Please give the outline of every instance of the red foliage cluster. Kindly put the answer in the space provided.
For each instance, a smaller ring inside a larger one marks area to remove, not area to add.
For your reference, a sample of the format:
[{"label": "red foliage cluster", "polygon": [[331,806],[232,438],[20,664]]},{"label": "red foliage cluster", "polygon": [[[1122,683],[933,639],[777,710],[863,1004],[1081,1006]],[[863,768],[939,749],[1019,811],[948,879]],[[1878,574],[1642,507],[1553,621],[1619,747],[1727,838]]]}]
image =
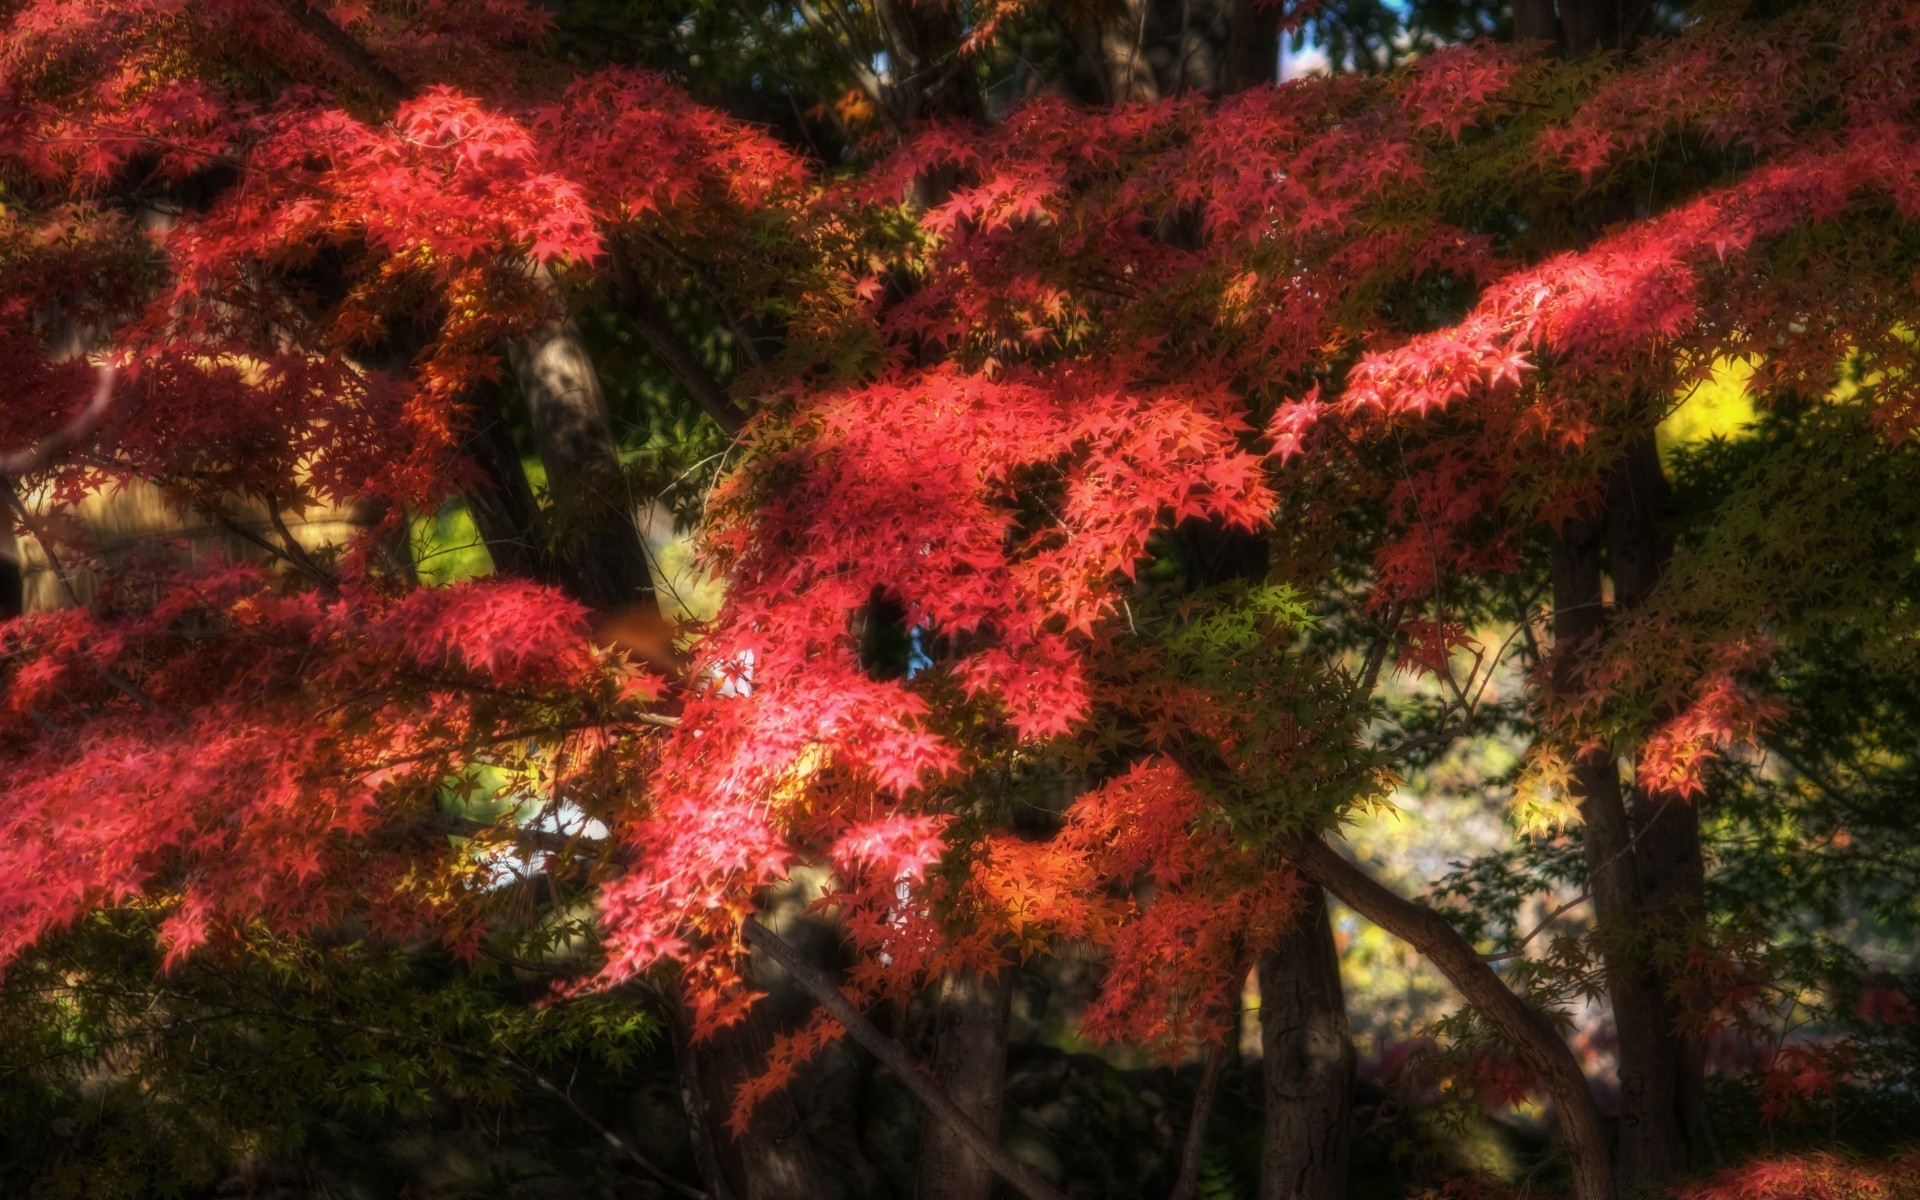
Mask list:
[{"label": "red foliage cluster", "polygon": [[[621,252],[674,245],[725,284],[766,274],[741,246],[774,229],[795,260],[796,334],[870,348],[850,372],[809,361],[778,382],[715,509],[710,551],[729,582],[671,735],[621,733],[622,677],[564,600],[510,581],[402,595],[361,574],[303,586],[239,568],[195,579],[140,573],[97,612],[40,617],[9,627],[2,957],[96,905],[167,904],[176,948],[253,919],[299,930],[362,907],[391,929],[433,919],[471,938],[459,889],[419,888],[405,856],[452,852],[400,834],[479,745],[569,727],[600,777],[599,807],[633,865],[601,891],[608,981],[677,961],[704,1031],[740,1012],[739,926],[798,861],[833,864],[863,998],[1060,937],[1093,942],[1110,964],[1088,1031],[1161,1045],[1209,1035],[1236,966],[1286,919],[1291,877],[1230,836],[1217,806],[1160,743],[1211,738],[1204,712],[1167,719],[1041,843],[955,829],[975,745],[951,730],[962,711],[1018,744],[1067,736],[1084,726],[1137,568],[1156,533],[1184,522],[1280,533],[1338,521],[1297,498],[1356,489],[1385,507],[1389,534],[1372,548],[1375,605],[1435,604],[1451,579],[1509,570],[1520,539],[1584,510],[1618,441],[1720,356],[1765,351],[1758,387],[1818,391],[1848,354],[1909,366],[1914,280],[1859,246],[1796,243],[1844,211],[1866,228],[1920,219],[1920,13],[1891,0],[1706,31],[1611,76],[1489,47],[1446,52],[1387,80],[1343,78],[1093,113],[1040,98],[988,128],[927,128],[852,183],[821,182],[766,135],[693,103],[660,76],[609,69],[554,90],[522,65],[540,10],[511,1],[354,6],[340,15],[375,54],[418,74],[419,94],[397,103],[344,71],[277,7],[245,0],[30,0],[7,8],[0,164],[26,197],[0,216],[0,362],[16,385],[0,423],[5,445],[26,445],[61,425],[87,386],[83,364],[49,362],[47,308],[110,332],[126,381],[95,446],[29,481],[64,499],[129,476],[158,480],[189,499],[385,501],[390,520],[457,491],[467,391]],[[1498,238],[1471,223],[1466,188],[1578,201],[1668,129],[1748,155],[1658,210],[1589,235],[1550,228]],[[1734,629],[1670,655],[1673,718],[1641,758],[1647,782],[1689,795],[1703,756],[1751,733],[1766,711],[1738,688],[1756,630]],[[934,684],[876,678],[862,663],[849,621],[878,596],[946,646]],[[901,256],[825,243],[936,173],[957,179]],[[102,198],[114,187],[217,173],[234,180],[157,235]],[[1445,611],[1413,631],[1409,660],[1434,669],[1465,634]],[[1915,418],[1914,371],[1890,371],[1880,393],[1890,437]],[[1566,719],[1601,710],[1633,665],[1595,664]],[[827,1035],[821,1026],[781,1052],[789,1066]]]},{"label": "red foliage cluster", "polygon": [[1885,1162],[1857,1162],[1826,1153],[1801,1157],[1759,1160],[1731,1168],[1705,1183],[1676,1192],[1676,1200],[1909,1200],[1920,1195],[1920,1156],[1910,1154]]}]

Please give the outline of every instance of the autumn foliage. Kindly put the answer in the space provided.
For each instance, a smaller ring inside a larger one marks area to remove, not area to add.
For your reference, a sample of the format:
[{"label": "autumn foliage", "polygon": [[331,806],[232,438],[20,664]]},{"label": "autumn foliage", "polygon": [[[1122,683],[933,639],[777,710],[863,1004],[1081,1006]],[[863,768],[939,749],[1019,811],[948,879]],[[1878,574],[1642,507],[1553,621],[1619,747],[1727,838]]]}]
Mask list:
[{"label": "autumn foliage", "polygon": [[[621,67],[558,78],[534,53],[547,19],[518,1],[337,6],[333,17],[407,85],[398,97],[264,0],[22,0],[5,6],[0,101],[0,449],[56,437],[109,361],[120,371],[109,411],[80,444],[11,478],[17,529],[92,566],[53,514],[90,492],[144,479],[206,514],[243,495],[280,512],[353,503],[376,517],[337,554],[277,543],[272,565],[116,562],[95,601],[1,626],[0,960],[104,907],[155,911],[173,959],[261,928],[303,935],[351,920],[392,938],[436,936],[469,955],[491,933],[486,856],[522,836],[512,820],[457,815],[452,783],[500,761],[610,831],[570,846],[598,907],[598,988],[670,969],[708,1035],[746,1011],[741,929],[798,867],[827,867],[856,999],[904,998],[952,968],[991,969],[1072,941],[1106,964],[1082,1032],[1174,1055],[1226,1036],[1248,963],[1287,928],[1298,901],[1290,848],[1383,794],[1391,767],[1362,743],[1373,681],[1352,659],[1312,658],[1300,594],[1339,576],[1389,634],[1398,667],[1438,678],[1479,646],[1460,595],[1520,570],[1529,545],[1596,505],[1613,458],[1719,361],[1750,359],[1761,403],[1830,392],[1838,363],[1866,363],[1860,438],[1895,454],[1920,424],[1912,332],[1920,190],[1920,13],[1902,2],[1806,5],[1764,21],[1709,7],[1686,33],[1626,61],[1556,61],[1523,46],[1468,44],[1384,77],[1344,76],[1094,111],[1042,95],[983,125],[928,123],[851,170],[825,170],[756,127],[696,104],[668,77]],[[678,682],[594,643],[587,612],[555,590],[504,577],[426,589],[382,563],[380,541],[476,482],[464,439],[508,352],[626,273],[667,291],[690,286],[782,331],[782,347],[732,387],[750,422],[705,511],[704,551],[727,591]],[[1783,709],[1756,687],[1776,612],[1682,591],[1639,612],[1538,710],[1557,745],[1613,742],[1648,790],[1691,799],[1729,747],[1757,744]],[[1174,530],[1268,538],[1285,586],[1225,584],[1165,602],[1141,582]],[[1899,1196],[1906,1185],[1821,1161],[1750,1171],[1697,1196]],[[1078,784],[1047,835],[1009,828],[986,798],[995,771],[1043,757]],[[930,671],[877,670],[855,626],[880,609],[937,648]],[[824,1014],[774,1050],[773,1070],[742,1096],[741,1115],[839,1032]],[[1652,148],[1672,141],[1693,157],[1645,184]],[[1361,507],[1379,518],[1366,536],[1341,532]]]}]

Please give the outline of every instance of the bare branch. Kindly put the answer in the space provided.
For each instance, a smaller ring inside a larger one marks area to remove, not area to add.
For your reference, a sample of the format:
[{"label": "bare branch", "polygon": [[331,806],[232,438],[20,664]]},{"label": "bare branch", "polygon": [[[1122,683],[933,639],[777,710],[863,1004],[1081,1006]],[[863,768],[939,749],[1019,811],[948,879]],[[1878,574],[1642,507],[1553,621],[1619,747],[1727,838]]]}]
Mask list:
[{"label": "bare branch", "polygon": [[1430,907],[1402,897],[1373,878],[1318,837],[1302,837],[1289,846],[1287,856],[1305,878],[1317,884],[1387,932],[1414,947],[1433,963],[1515,1050],[1550,1099],[1563,1144],[1572,1162],[1576,1195],[1590,1199],[1617,1196],[1606,1133],[1582,1068],[1550,1020],[1513,991],[1444,917]]},{"label": "bare branch", "polygon": [[1483,956],[1482,961],[1489,963],[1498,962],[1521,956],[1527,945],[1556,920],[1578,905],[1590,899],[1589,893],[1584,892],[1558,907],[1539,922],[1537,926],[1510,950],[1495,954]]}]

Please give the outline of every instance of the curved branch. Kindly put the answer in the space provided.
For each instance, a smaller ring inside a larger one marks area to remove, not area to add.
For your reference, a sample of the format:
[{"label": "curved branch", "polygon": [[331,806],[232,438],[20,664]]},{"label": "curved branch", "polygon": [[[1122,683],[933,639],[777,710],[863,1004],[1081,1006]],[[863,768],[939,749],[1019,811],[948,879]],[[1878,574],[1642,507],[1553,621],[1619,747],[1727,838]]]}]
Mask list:
[{"label": "curved branch", "polygon": [[766,927],[749,918],[743,928],[743,941],[765,952],[777,962],[866,1049],[897,1074],[906,1086],[959,1136],[978,1157],[1029,1200],[1066,1200],[1065,1195],[1037,1176],[969,1118],[945,1090],[935,1083],[899,1042],[888,1036],[858,1011],[828,976],[790,944]]},{"label": "curved branch", "polygon": [[1287,854],[1303,875],[1388,932],[1413,946],[1439,969],[1510,1044],[1528,1066],[1552,1102],[1562,1142],[1570,1158],[1578,1200],[1610,1200],[1617,1195],[1607,1138],[1587,1080],[1576,1058],[1548,1019],[1515,994],[1457,930],[1433,909],[1398,896],[1318,838],[1297,839]]},{"label": "curved branch", "polygon": [[64,425],[32,447],[0,456],[0,475],[13,476],[35,471],[49,464],[53,459],[91,434],[111,406],[117,370],[111,363],[99,367],[95,391],[85,407]]}]

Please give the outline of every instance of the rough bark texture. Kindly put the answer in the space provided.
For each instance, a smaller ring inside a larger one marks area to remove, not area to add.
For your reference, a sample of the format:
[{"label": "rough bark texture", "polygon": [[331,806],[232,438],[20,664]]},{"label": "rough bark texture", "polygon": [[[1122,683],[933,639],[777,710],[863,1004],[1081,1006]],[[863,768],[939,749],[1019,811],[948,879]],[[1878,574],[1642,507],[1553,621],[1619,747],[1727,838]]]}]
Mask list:
[{"label": "rough bark texture", "polygon": [[1336,946],[1324,892],[1317,886],[1307,888],[1307,903],[1294,930],[1276,947],[1258,961],[1265,1117],[1260,1182],[1260,1200],[1339,1200],[1346,1195],[1353,1076],[1355,1057],[1346,1014]]},{"label": "rough bark texture", "polygon": [[1525,1063],[1551,1104],[1562,1145],[1569,1158],[1577,1200],[1613,1200],[1617,1193],[1605,1130],[1580,1064],[1552,1023],[1513,992],[1451,924],[1431,909],[1396,895],[1319,839],[1302,839],[1293,845],[1288,856],[1304,876],[1394,936],[1406,941],[1437,967],[1506,1040]]},{"label": "rough bark texture", "polygon": [[605,398],[595,368],[575,326],[568,320],[551,324],[541,338],[511,348],[511,360],[530,415],[541,458],[546,467],[560,544],[583,603],[602,609],[658,609],[647,556],[632,515],[635,505],[625,486]]},{"label": "rough bark texture", "polygon": [[[966,972],[943,976],[934,999],[935,1029],[931,1074],[963,1112],[986,1133],[997,1136],[1004,1083],[1010,1009],[1010,989],[1005,978]],[[922,1137],[915,1194],[918,1200],[990,1200],[995,1177],[993,1167],[970,1149],[961,1135],[943,1121],[928,1122]]]}]

